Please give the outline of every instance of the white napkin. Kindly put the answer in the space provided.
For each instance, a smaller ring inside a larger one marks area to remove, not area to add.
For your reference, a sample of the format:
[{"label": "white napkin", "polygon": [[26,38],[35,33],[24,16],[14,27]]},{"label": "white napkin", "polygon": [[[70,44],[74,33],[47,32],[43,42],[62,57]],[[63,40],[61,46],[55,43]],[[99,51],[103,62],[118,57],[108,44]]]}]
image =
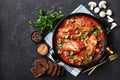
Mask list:
[{"label": "white napkin", "polygon": [[[62,62],[59,62],[58,64],[65,67],[66,70],[74,76],[77,77],[80,72],[81,72],[82,68],[78,68],[72,67]],[[50,32],[47,36],[46,35],[44,39],[50,47],[50,51],[48,55],[47,55],[51,60],[55,61],[52,56],[51,56],[53,52],[52,47],[52,40],[53,32]],[[81,4],[82,5],[80,5],[70,14],[77,13],[86,13],[92,15],[93,15],[85,6]]]}]

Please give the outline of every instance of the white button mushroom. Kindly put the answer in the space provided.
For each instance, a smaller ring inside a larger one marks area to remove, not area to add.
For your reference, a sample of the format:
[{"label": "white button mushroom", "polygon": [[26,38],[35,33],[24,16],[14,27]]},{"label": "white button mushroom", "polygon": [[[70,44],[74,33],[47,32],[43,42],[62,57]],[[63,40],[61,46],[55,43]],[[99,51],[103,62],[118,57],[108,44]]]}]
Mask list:
[{"label": "white button mushroom", "polygon": [[100,9],[99,7],[96,7],[94,10],[95,13],[99,13]]},{"label": "white button mushroom", "polygon": [[88,5],[90,6],[90,10],[93,10],[94,8],[95,6],[96,8],[97,4],[96,2],[89,2]]},{"label": "white button mushroom", "polygon": [[110,29],[112,30],[113,28],[117,27],[117,23],[113,22],[111,25]]},{"label": "white button mushroom", "polygon": [[104,18],[106,15],[105,11],[100,11],[99,16],[102,18]]},{"label": "white button mushroom", "polygon": [[106,15],[111,16],[112,14],[112,10],[108,9],[106,13]]},{"label": "white button mushroom", "polygon": [[99,7],[100,8],[106,9],[108,7],[106,6],[107,2],[105,1],[101,1],[101,3],[100,1],[98,5]]},{"label": "white button mushroom", "polygon": [[112,17],[108,16],[107,15],[108,21],[109,23],[110,21],[110,23],[114,21],[114,19]]}]

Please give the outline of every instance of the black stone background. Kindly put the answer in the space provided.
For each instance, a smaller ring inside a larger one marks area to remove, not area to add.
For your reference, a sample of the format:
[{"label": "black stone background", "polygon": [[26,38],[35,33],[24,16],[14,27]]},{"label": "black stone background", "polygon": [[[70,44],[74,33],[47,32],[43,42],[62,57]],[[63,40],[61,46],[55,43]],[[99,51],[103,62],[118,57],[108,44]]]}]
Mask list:
[{"label": "black stone background", "polygon": [[[42,57],[35,52],[36,47],[36,44],[33,43],[30,38],[31,33],[34,31],[34,28],[28,25],[28,20],[32,20],[35,21],[37,17],[38,11],[41,8],[46,12],[50,10],[52,5],[56,7],[56,9],[57,9],[61,8],[63,11],[65,15],[67,15],[75,9],[79,4],[84,4],[88,9],[88,6],[87,5],[90,0],[0,0],[0,80],[120,80],[120,59],[118,59],[109,63],[107,63],[98,68],[93,72],[91,76],[87,76],[87,73],[83,74],[81,74],[77,77],[76,78],[70,74],[68,73],[63,77],[52,77],[48,75],[45,75],[39,78],[35,78],[31,72],[30,70],[33,65],[32,65],[34,60],[40,58]],[[114,14],[113,15],[112,17],[114,18],[118,25],[118,27],[113,30],[112,31],[108,36],[108,42],[113,45],[113,47],[117,50],[117,54],[120,55],[120,24],[120,1],[118,0],[105,0],[109,3],[107,3],[109,9],[112,9]],[[96,1],[97,3],[101,0],[93,0]],[[106,19],[102,19],[104,23],[104,21]]]}]

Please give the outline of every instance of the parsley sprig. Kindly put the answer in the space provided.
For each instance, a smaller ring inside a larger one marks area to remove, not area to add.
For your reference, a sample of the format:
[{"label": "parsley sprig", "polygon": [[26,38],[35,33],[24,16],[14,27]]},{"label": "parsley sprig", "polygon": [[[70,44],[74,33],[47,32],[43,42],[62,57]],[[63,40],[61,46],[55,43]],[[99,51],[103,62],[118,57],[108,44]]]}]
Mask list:
[{"label": "parsley sprig", "polygon": [[57,25],[58,20],[60,20],[64,15],[62,11],[60,10],[57,12],[52,12],[48,14],[44,14],[42,9],[39,10],[38,18],[35,22],[31,21],[29,21],[29,24],[37,29],[40,33],[41,34],[45,33],[44,32],[44,31],[48,31],[49,32],[54,30],[56,23]]}]

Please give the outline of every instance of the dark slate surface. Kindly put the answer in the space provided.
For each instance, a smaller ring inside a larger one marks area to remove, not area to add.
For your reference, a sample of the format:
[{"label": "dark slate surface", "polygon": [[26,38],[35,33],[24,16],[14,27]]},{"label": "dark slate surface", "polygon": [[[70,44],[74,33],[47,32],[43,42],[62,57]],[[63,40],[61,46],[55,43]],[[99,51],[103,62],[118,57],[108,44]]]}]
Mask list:
[{"label": "dark slate surface", "polygon": [[[46,75],[36,79],[30,71],[31,68],[34,60],[40,58],[40,56],[36,53],[35,48],[36,48],[36,44],[33,43],[30,38],[31,33],[34,31],[34,28],[28,25],[28,20],[36,20],[38,10],[41,8],[46,12],[50,10],[52,5],[56,7],[56,9],[57,9],[61,8],[65,14],[66,15],[67,15],[75,9],[79,4],[83,4],[87,6],[89,0],[0,0],[0,80],[120,80],[120,59],[115,60],[110,63],[107,63],[100,67],[96,69],[92,75],[91,76],[87,76],[87,74],[81,74],[76,78],[71,75],[72,74],[66,73],[67,74],[63,77],[57,77],[57,78]],[[120,10],[120,1],[118,0],[107,0],[108,4],[108,8],[112,9],[114,13],[114,15],[112,16],[118,24],[118,27],[111,32],[108,36],[108,42],[113,45],[113,47],[117,50],[117,54],[120,55],[120,24],[120,14],[119,16]],[[95,0],[94,1],[98,2],[101,0]]]}]

